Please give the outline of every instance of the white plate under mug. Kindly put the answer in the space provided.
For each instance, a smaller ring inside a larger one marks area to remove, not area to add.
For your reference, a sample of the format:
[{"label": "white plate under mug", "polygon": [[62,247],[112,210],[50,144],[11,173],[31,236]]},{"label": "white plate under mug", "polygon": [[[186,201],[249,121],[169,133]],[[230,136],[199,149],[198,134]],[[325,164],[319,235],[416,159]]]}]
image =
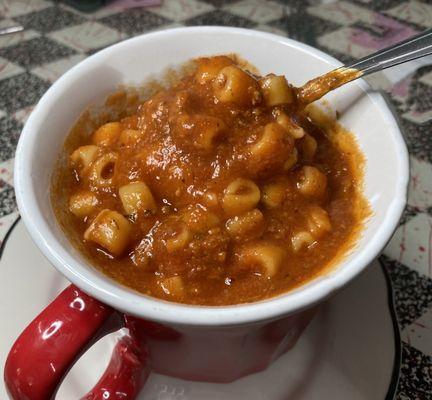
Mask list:
[{"label": "white plate under mug", "polygon": [[[361,400],[393,400],[398,375],[400,354],[399,335],[394,317],[391,294],[384,271],[376,260],[364,273],[349,286],[321,306],[320,310],[295,347],[263,372],[251,375],[229,384],[217,384],[185,381],[155,374],[151,375],[139,397],[140,400],[288,400],[336,400],[340,399]],[[25,327],[69,282],[51,266],[32,242],[22,222],[18,220],[11,229],[0,250],[0,359],[1,371],[12,343]],[[82,397],[97,381],[107,364],[119,332],[105,337],[89,350],[74,366],[61,386],[55,399],[76,400]],[[0,399],[7,399],[4,382],[0,381]]]}]

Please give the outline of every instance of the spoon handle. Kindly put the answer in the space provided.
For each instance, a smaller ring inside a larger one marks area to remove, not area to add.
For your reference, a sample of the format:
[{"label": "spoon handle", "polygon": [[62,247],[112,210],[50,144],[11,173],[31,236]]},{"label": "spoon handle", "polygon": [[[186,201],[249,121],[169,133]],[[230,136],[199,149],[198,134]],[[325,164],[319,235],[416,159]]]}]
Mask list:
[{"label": "spoon handle", "polygon": [[353,68],[361,71],[365,75],[372,73],[409,61],[428,55],[432,54],[432,29],[428,29],[415,36],[409,38],[392,46],[386,48],[365,57],[347,66],[347,68]]},{"label": "spoon handle", "polygon": [[12,26],[8,27],[0,28],[0,36],[5,35],[11,34],[13,33],[20,32],[24,30],[24,27],[22,26]]},{"label": "spoon handle", "polygon": [[358,78],[387,68],[428,55],[432,54],[432,29],[428,29],[415,36],[409,38],[390,47],[386,48],[367,56],[348,65],[340,67],[326,74],[311,80],[301,87],[297,89],[297,96],[298,100],[301,104],[306,105],[322,97],[330,91]]}]

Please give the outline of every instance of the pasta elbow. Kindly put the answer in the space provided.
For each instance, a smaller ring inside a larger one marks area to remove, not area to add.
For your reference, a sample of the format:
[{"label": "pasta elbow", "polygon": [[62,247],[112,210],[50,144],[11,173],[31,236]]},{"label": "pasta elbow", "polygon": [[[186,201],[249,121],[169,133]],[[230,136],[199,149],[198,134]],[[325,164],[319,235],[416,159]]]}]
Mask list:
[{"label": "pasta elbow", "polygon": [[255,209],[239,216],[236,216],[232,218],[227,220],[226,225],[226,229],[229,235],[236,240],[242,240],[247,239],[256,238],[262,235],[264,230],[265,222],[263,214],[257,209]]},{"label": "pasta elbow", "polygon": [[291,88],[286,80],[284,76],[277,76],[273,74],[270,74],[260,80],[261,91],[262,91],[266,105],[270,107],[285,104],[291,104],[294,100],[294,96]]},{"label": "pasta elbow", "polygon": [[245,179],[239,178],[229,184],[225,190],[222,200],[222,207],[226,213],[230,216],[238,215],[253,209],[258,203],[260,199],[260,191],[257,185],[253,181]]},{"label": "pasta elbow", "polygon": [[274,166],[276,165],[281,167],[287,155],[291,153],[294,147],[294,141],[279,124],[275,122],[271,122],[266,125],[260,138],[249,147],[249,151],[252,164],[259,170],[264,170],[270,166]]},{"label": "pasta elbow", "polygon": [[224,123],[220,118],[207,116],[209,117],[203,117],[199,124],[199,132],[197,136],[194,141],[194,145],[198,148],[207,151],[211,151],[215,146],[218,140],[222,135],[226,127]]},{"label": "pasta elbow", "polygon": [[138,130],[134,129],[126,129],[121,132],[119,136],[118,143],[121,146],[126,147],[130,147],[135,146],[142,140],[143,136],[143,131]]},{"label": "pasta elbow", "polygon": [[310,232],[315,238],[319,238],[332,230],[332,226],[327,212],[322,208],[318,206],[310,207],[308,218],[308,227]]},{"label": "pasta elbow", "polygon": [[131,215],[140,211],[148,211],[152,213],[156,212],[157,208],[156,203],[152,194],[150,190],[146,184],[141,181],[130,183],[119,188],[119,195],[124,209],[127,215]]},{"label": "pasta elbow", "polygon": [[103,125],[99,128],[96,131],[93,135],[93,143],[99,146],[110,146],[114,145],[118,138],[120,134],[121,130],[121,126],[120,122],[109,122]]},{"label": "pasta elbow", "polygon": [[270,278],[277,274],[285,258],[285,253],[284,249],[276,245],[263,243],[259,243],[247,247],[242,253],[241,256],[242,262],[248,265],[252,269],[256,268],[264,274],[268,278]]},{"label": "pasta elbow", "polygon": [[86,146],[81,146],[76,149],[70,156],[70,160],[71,164],[81,175],[99,155],[99,147],[95,145],[84,145]]},{"label": "pasta elbow", "polygon": [[315,156],[318,147],[316,139],[312,136],[308,134],[306,134],[300,143],[300,149],[303,159],[308,162],[311,162]]},{"label": "pasta elbow", "polygon": [[209,211],[204,207],[198,205],[189,207],[183,214],[182,219],[189,229],[194,232],[198,233],[202,233],[206,232],[215,227],[219,225],[220,221],[217,215]]},{"label": "pasta elbow", "polygon": [[172,253],[184,249],[188,245],[192,238],[192,234],[190,230],[186,225],[182,225],[174,235],[167,239],[165,244],[167,249],[168,253]]},{"label": "pasta elbow", "polygon": [[327,177],[320,171],[316,167],[308,166],[304,166],[300,172],[300,178],[297,184],[297,188],[302,195],[308,196],[312,196],[319,197],[323,196],[326,190],[327,184]]},{"label": "pasta elbow", "polygon": [[305,132],[303,128],[297,124],[289,117],[284,113],[282,112],[278,112],[276,118],[276,122],[280,125],[295,139],[299,139],[305,136]]},{"label": "pasta elbow", "polygon": [[167,278],[166,278],[159,282],[160,286],[165,294],[171,296],[176,297],[178,298],[183,296],[185,290],[183,281],[181,277],[179,276],[175,276]]},{"label": "pasta elbow", "polygon": [[118,159],[117,153],[110,152],[105,154],[104,154],[98,158],[90,165],[89,172],[89,180],[97,187],[102,188],[109,187],[113,185],[113,179],[115,171],[115,167]]},{"label": "pasta elbow", "polygon": [[315,239],[310,232],[305,231],[301,231],[296,233],[291,237],[291,239],[292,247],[294,252],[297,252],[304,248],[308,248],[314,244],[315,243]]},{"label": "pasta elbow", "polygon": [[98,200],[96,195],[89,191],[81,191],[74,194],[70,197],[69,204],[69,208],[70,212],[76,216],[83,218],[88,216],[92,214],[95,210],[98,204]]},{"label": "pasta elbow", "polygon": [[100,146],[110,146],[114,145],[118,138],[121,132],[121,124],[118,122],[110,122],[103,125],[97,129],[93,135],[93,143]]},{"label": "pasta elbow", "polygon": [[230,65],[222,69],[216,78],[213,83],[213,88],[216,99],[223,103],[236,103],[240,105],[249,105],[258,100],[259,92],[257,83],[254,78],[253,78],[244,71],[234,65]]},{"label": "pasta elbow", "polygon": [[283,182],[276,182],[265,185],[262,191],[262,195],[261,200],[267,208],[276,208],[280,206],[285,199],[287,187]]},{"label": "pasta elbow", "polygon": [[211,81],[216,78],[219,73],[223,68],[233,64],[233,61],[229,58],[225,56],[219,56],[211,59],[207,58],[203,58],[198,60],[198,66],[197,70],[195,74],[195,78],[199,84],[203,84],[207,83]]},{"label": "pasta elbow", "polygon": [[96,217],[84,233],[84,238],[85,240],[94,242],[110,252],[112,255],[118,256],[122,254],[128,245],[130,240],[131,228],[129,221],[122,215],[115,211],[107,209],[103,209]]}]

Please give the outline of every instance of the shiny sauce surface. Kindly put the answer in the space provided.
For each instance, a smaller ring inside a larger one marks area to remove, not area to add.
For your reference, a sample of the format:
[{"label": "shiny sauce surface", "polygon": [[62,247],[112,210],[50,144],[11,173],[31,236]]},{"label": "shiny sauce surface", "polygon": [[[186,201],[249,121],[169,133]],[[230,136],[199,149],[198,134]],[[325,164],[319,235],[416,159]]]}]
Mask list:
[{"label": "shiny sauce surface", "polygon": [[53,178],[52,203],[59,222],[72,241],[94,266],[116,281],[144,294],[171,301],[203,305],[225,305],[256,301],[285,292],[306,282],[335,263],[354,246],[367,212],[367,205],[361,193],[363,158],[352,135],[327,118],[315,118],[316,112],[298,107],[293,89],[283,78],[271,74],[265,77],[254,75],[240,67],[231,57],[218,56],[193,60],[194,68],[174,84],[160,90],[144,102],[140,102],[118,118],[106,117],[104,123],[92,127],[81,118],[70,134]]}]

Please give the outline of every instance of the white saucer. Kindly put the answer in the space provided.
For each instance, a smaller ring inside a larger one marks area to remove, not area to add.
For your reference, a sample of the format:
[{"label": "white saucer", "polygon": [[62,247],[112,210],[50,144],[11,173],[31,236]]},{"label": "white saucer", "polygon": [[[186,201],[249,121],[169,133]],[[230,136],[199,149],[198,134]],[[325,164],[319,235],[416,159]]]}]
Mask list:
[{"label": "white saucer", "polygon": [[[230,384],[216,384],[189,382],[158,375],[151,375],[139,399],[144,400],[288,400],[339,400],[374,400],[393,399],[397,379],[400,353],[399,348],[399,336],[394,319],[389,290],[384,272],[378,262],[374,262],[362,276],[323,306],[294,349],[286,354],[265,371],[239,380]],[[9,348],[21,331],[68,283],[45,259],[32,242],[22,222],[17,222],[4,242],[0,262],[0,355],[1,375]],[[118,333],[106,337],[100,341],[77,362],[60,388],[56,399],[67,400],[78,400],[92,387],[108,363]],[[0,399],[7,399],[3,380],[0,384]]]}]

